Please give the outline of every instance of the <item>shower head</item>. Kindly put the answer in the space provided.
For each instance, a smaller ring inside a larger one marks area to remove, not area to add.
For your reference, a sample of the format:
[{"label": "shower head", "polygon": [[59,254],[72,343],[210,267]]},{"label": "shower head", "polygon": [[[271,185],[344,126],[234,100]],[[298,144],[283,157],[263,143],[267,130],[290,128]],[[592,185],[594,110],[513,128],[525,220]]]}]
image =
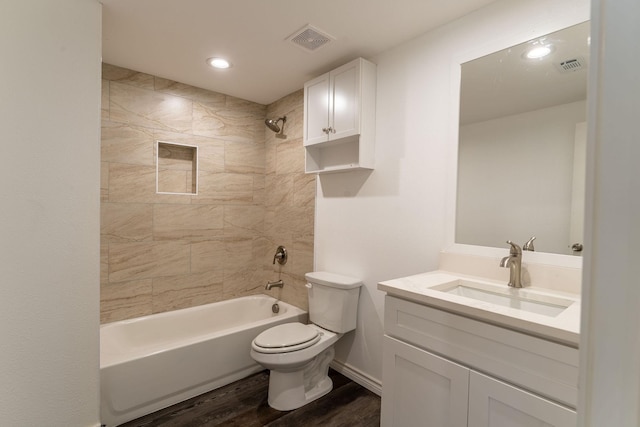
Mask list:
[{"label": "shower head", "polygon": [[[265,121],[265,125],[271,130],[276,133],[276,137],[284,139],[287,135],[283,135],[284,127],[285,122],[286,124],[286,115],[275,120],[273,119],[266,119]],[[277,123],[281,121],[282,121],[282,129]]]}]

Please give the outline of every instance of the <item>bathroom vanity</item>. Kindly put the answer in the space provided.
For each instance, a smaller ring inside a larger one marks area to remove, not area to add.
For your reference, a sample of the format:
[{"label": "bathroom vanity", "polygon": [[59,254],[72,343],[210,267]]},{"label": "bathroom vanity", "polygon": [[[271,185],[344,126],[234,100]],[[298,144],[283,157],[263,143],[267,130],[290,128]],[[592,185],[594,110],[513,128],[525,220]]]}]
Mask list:
[{"label": "bathroom vanity", "polygon": [[578,378],[580,302],[576,295],[536,288],[513,289],[498,281],[442,271],[436,271],[380,283],[377,288],[386,292],[385,303],[382,415],[382,426],[475,426],[509,427],[532,426],[575,426]]}]

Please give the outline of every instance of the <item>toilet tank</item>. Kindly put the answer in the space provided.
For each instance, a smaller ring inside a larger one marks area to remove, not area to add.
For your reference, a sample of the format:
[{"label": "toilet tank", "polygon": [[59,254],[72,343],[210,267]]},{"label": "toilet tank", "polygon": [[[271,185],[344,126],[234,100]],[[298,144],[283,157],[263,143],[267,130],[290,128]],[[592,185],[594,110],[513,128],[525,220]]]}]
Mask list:
[{"label": "toilet tank", "polygon": [[355,329],[356,324],[359,294],[362,283],[359,279],[327,272],[312,272],[306,274],[309,306],[309,318],[312,323],[336,333],[344,333]]}]

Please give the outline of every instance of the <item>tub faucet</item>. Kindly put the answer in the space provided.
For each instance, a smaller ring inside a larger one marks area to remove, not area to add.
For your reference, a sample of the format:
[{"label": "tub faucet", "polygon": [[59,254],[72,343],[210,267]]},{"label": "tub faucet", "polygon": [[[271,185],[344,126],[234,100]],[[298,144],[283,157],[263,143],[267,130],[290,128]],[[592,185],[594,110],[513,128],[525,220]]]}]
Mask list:
[{"label": "tub faucet", "polygon": [[505,243],[511,245],[509,256],[502,258],[500,262],[500,267],[508,267],[510,270],[510,278],[508,284],[508,286],[516,288],[522,288],[521,277],[521,271],[522,251],[520,247],[516,244],[509,240]]},{"label": "tub faucet", "polygon": [[271,290],[271,288],[276,287],[283,288],[284,283],[283,282],[282,280],[278,280],[276,281],[268,281],[264,288],[267,290]]}]

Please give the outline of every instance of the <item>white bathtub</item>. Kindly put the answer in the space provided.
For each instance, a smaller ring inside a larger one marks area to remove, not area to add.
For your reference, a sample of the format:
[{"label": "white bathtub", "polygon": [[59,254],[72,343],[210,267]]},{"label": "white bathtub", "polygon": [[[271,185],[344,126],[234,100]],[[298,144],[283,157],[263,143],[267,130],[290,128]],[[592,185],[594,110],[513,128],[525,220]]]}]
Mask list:
[{"label": "white bathtub", "polygon": [[271,313],[275,298],[264,295],[246,297],[105,324],[100,327],[101,356],[100,365],[101,391],[101,422],[109,427],[117,425],[233,382],[263,369],[250,358],[251,341],[261,332],[274,325],[289,322],[307,322],[307,313],[299,308],[279,301],[280,310],[278,314]]}]

